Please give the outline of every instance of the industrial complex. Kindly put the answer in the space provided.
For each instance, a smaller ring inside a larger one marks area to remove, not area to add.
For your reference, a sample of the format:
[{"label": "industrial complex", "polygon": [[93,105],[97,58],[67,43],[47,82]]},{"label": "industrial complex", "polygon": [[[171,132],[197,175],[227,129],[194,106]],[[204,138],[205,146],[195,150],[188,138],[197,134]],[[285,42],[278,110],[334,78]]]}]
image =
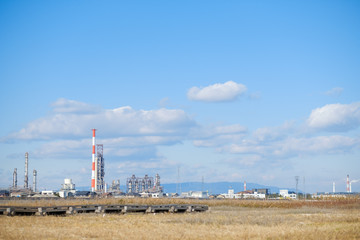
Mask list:
[{"label": "industrial complex", "polygon": [[160,182],[160,175],[157,174],[153,177],[147,174],[143,177],[136,177],[134,173],[126,179],[126,186],[122,190],[120,186],[120,180],[112,180],[111,186],[105,183],[105,169],[104,148],[103,144],[96,144],[96,129],[92,129],[92,154],[91,177],[91,186],[90,191],[78,191],[70,178],[66,178],[58,191],[38,191],[37,170],[33,169],[32,187],[29,183],[29,173],[28,169],[29,163],[29,153],[25,152],[24,183],[23,187],[18,186],[18,173],[17,168],[14,169],[12,187],[6,189],[0,190],[0,197],[59,197],[64,198],[75,197],[95,197],[93,196],[106,197],[110,196],[119,197],[151,197],[155,198],[162,197],[195,198],[201,199],[214,198],[243,199],[265,199],[269,198],[278,199],[299,199],[300,195],[305,199],[309,197],[315,198],[334,197],[345,197],[353,195],[351,184],[359,181],[355,180],[350,181],[349,174],[346,178],[346,192],[335,192],[335,182],[333,182],[333,191],[330,193],[317,193],[312,195],[308,194],[298,194],[298,183],[299,177],[295,176],[296,184],[296,192],[289,191],[288,189],[282,189],[277,193],[270,193],[268,188],[247,190],[246,180],[243,184],[243,191],[235,193],[234,189],[230,188],[227,193],[212,195],[207,191],[192,191],[176,193],[165,193],[163,187]]}]

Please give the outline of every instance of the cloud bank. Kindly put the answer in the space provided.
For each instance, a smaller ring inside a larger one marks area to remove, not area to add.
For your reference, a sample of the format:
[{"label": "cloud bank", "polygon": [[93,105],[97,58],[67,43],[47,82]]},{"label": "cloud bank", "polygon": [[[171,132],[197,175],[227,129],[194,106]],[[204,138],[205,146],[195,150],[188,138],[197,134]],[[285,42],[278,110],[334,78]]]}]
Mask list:
[{"label": "cloud bank", "polygon": [[314,129],[328,131],[346,131],[354,129],[360,126],[360,102],[356,102],[349,104],[329,104],[319,108],[314,109],[307,120],[307,123],[309,127]]},{"label": "cloud bank", "polygon": [[[360,124],[360,103],[342,104],[329,104],[313,110],[305,122],[306,131],[304,131],[293,122],[286,122],[280,126],[261,127],[252,131],[240,124],[203,126],[190,117],[184,110],[163,108],[151,110],[137,110],[127,106],[111,109],[104,109],[98,106],[67,99],[60,99],[52,104],[53,110],[48,116],[30,122],[27,126],[20,130],[2,138],[2,142],[31,141],[46,141],[39,148],[33,151],[34,155],[43,158],[61,158],[65,157],[88,158],[91,145],[91,128],[97,128],[98,143],[104,143],[106,156],[116,160],[140,162],[153,161],[165,161],[163,156],[158,150],[157,146],[166,146],[178,144],[188,140],[192,141],[194,147],[208,148],[212,149],[217,153],[234,156],[223,162],[229,164],[237,164],[245,166],[254,166],[273,164],[294,157],[327,154],[343,154],[360,148],[360,139],[357,137],[344,135],[349,131],[357,128]],[[336,135],[320,135],[325,131],[331,132],[336,131]]]},{"label": "cloud bank", "polygon": [[230,81],[223,83],[219,83],[202,88],[196,87],[194,87],[190,88],[187,94],[189,100],[195,101],[212,102],[221,102],[232,101],[236,100],[239,96],[246,92],[247,89],[245,85],[237,83],[232,81]]},{"label": "cloud bank", "polygon": [[69,156],[81,158],[83,156],[87,157],[91,143],[91,129],[96,127],[97,131],[98,140],[106,146],[106,152],[107,156],[112,156],[142,159],[154,158],[159,157],[155,146],[176,144],[186,140],[192,129],[198,125],[194,120],[181,109],[169,109],[163,108],[152,110],[136,110],[128,106],[121,107],[113,109],[104,109],[98,106],[72,100],[64,99],[60,99],[51,105],[53,107],[52,113],[45,117],[37,119],[27,124],[27,126],[18,131],[1,138],[1,142],[36,141],[45,141],[39,149],[33,151],[34,155],[40,157],[51,157],[56,158]]},{"label": "cloud bank", "polygon": [[39,140],[62,139],[76,139],[88,136],[91,128],[98,128],[102,136],[107,137],[130,136],[171,136],[186,135],[196,123],[183,110],[177,109],[167,109],[163,108],[155,110],[135,110],[128,106],[111,109],[101,109],[97,106],[93,106],[83,103],[71,100],[60,99],[60,103],[66,103],[60,105],[58,100],[54,105],[53,114],[47,117],[41,118],[31,122],[24,128],[17,132],[11,134],[4,139],[7,140]]},{"label": "cloud bank", "polygon": [[[360,125],[360,103],[355,102],[350,104],[330,104],[313,110],[306,121],[305,127],[302,123],[299,127],[295,122],[286,122],[280,126],[258,128],[251,132],[245,131],[230,131],[215,135],[203,135],[208,137],[199,138],[194,141],[194,146],[214,148],[217,152],[237,156],[223,162],[231,164],[236,164],[246,166],[251,166],[260,163],[267,165],[286,160],[295,157],[335,154],[342,154],[351,152],[360,149],[360,139],[355,136],[347,136],[347,132],[354,130]],[[324,131],[329,132],[336,132],[336,135],[321,135]],[[227,129],[235,129],[228,126]],[[236,129],[240,129],[239,125]],[[211,132],[216,132],[215,129]]]}]

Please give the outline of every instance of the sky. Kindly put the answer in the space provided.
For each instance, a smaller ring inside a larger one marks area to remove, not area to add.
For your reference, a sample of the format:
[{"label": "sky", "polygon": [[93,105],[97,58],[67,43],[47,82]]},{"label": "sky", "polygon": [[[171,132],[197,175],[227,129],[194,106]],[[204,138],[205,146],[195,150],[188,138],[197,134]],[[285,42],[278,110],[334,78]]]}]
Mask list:
[{"label": "sky", "polygon": [[5,188],[11,186],[13,169],[18,168],[18,185],[23,187],[25,152],[29,153],[30,186],[33,168],[37,170],[39,190],[60,188],[64,178],[71,178],[77,186],[91,186],[92,128],[96,129],[96,144],[104,144],[105,182],[119,179],[123,185],[127,177],[160,174],[162,183],[176,183],[179,177],[181,182],[197,181],[214,182],[222,181],[249,182],[286,188],[295,188],[295,176],[299,176],[299,188],[309,192],[332,191],[333,181],[337,191],[346,191],[346,174],[350,175],[353,191],[360,191],[360,156],[360,1],[185,1],[15,1],[5,0],[0,2],[0,105],[1,109],[0,128],[0,187]]}]

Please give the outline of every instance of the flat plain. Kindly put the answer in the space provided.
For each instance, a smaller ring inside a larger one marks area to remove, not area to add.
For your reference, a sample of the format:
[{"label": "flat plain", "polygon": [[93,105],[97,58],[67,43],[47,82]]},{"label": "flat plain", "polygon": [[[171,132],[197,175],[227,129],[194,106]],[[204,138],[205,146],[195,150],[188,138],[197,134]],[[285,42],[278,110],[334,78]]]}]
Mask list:
[{"label": "flat plain", "polygon": [[193,213],[173,214],[169,213],[149,214],[81,214],[66,216],[0,216],[0,239],[360,239],[360,199],[303,201],[277,201],[237,200],[205,200],[207,201],[172,199],[100,199],[95,200],[25,201],[2,201],[0,205],[26,205],[30,206],[88,204],[168,204],[181,203],[204,204],[209,205],[210,210],[203,213]]}]

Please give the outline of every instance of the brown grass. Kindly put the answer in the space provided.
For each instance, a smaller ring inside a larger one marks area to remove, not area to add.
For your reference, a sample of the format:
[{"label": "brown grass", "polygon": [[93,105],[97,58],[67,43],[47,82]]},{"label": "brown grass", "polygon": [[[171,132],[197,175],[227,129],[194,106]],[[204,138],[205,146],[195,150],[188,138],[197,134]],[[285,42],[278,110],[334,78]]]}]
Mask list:
[{"label": "brown grass", "polygon": [[250,208],[301,208],[305,207],[328,208],[360,209],[360,198],[355,198],[324,200],[299,201],[293,200],[238,200],[234,199],[212,200],[181,199],[161,198],[107,198],[102,199],[59,199],[51,200],[47,199],[43,200],[13,200],[5,201],[7,200],[0,201],[0,206],[57,206],[79,205],[90,204],[137,204],[146,205],[169,204],[204,204],[211,207],[220,206],[245,207]]},{"label": "brown grass", "polygon": [[[128,214],[124,215],[116,214],[82,214],[65,217],[47,216],[43,217],[29,216],[8,217],[0,215],[0,239],[360,239],[360,200],[324,201],[309,202],[291,201],[250,201],[228,200],[217,200],[201,201],[197,200],[133,199],[104,199],[100,200],[85,200],[85,203],[108,204],[158,204],[179,203],[206,204],[212,207],[206,213],[178,214]],[[83,204],[84,200],[76,200],[74,201],[61,201],[61,205]],[[43,201],[28,202],[28,204],[43,205]]]}]

